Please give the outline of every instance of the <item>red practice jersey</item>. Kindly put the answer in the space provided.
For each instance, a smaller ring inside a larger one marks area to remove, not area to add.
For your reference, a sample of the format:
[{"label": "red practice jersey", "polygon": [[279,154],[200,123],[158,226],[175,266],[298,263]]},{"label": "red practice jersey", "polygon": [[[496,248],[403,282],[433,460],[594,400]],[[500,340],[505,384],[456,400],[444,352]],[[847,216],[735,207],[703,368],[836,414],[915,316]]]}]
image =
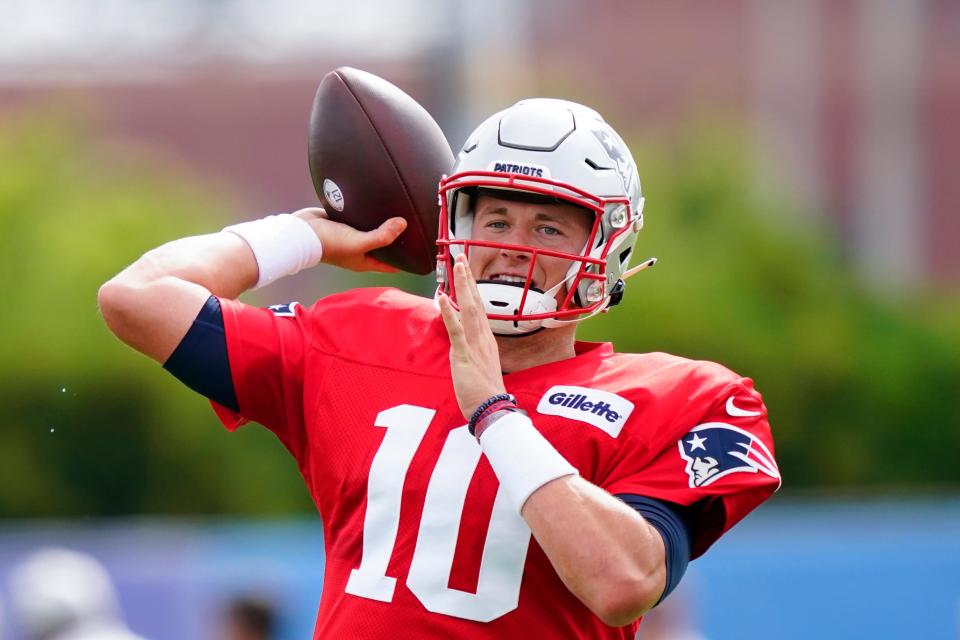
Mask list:
[{"label": "red practice jersey", "polygon": [[[434,301],[390,289],[360,289],[328,297],[307,308],[295,304],[263,309],[221,299],[230,362],[240,415],[215,404],[219,417],[230,430],[254,420],[274,432],[296,460],[324,523],[326,560],[325,578],[314,638],[495,638],[501,640],[539,638],[633,638],[637,624],[615,629],[604,624],[566,589],[521,517],[511,507],[458,408],[449,370],[449,340]],[[539,430],[586,479],[613,494],[634,494],[698,507],[692,543],[694,558],[780,486],[765,408],[751,382],[714,363],[693,361],[665,354],[616,354],[610,344],[576,343],[577,357],[504,375],[504,383]]]}]

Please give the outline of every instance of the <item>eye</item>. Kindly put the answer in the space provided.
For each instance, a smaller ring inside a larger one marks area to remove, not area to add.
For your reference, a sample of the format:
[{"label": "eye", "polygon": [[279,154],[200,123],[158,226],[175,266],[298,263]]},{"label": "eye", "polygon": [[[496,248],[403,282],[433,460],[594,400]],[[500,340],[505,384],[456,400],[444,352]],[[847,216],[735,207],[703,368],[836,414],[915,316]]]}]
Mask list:
[{"label": "eye", "polygon": [[487,228],[498,229],[507,229],[507,223],[502,220],[494,220],[487,223],[486,226]]},{"label": "eye", "polygon": [[544,225],[539,228],[541,232],[545,235],[550,236],[564,236],[563,232],[559,229],[555,227],[547,225]]}]

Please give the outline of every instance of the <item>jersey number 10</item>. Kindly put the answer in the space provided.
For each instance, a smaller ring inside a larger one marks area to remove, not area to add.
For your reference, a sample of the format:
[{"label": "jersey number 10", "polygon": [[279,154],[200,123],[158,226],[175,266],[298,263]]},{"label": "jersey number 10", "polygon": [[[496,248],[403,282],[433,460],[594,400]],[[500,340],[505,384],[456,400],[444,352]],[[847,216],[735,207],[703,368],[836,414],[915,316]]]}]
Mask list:
[{"label": "jersey number 10", "polygon": [[[427,610],[479,622],[489,622],[517,608],[523,570],[530,539],[530,529],[511,506],[502,489],[497,493],[483,550],[476,594],[448,587],[455,549],[467,490],[481,456],[481,448],[463,425],[449,432],[428,485],[414,553],[406,580],[407,586]],[[409,405],[400,405],[379,413],[374,424],[387,430],[369,471],[361,564],[351,572],[345,591],[354,595],[385,602],[392,602],[397,578],[385,575],[397,538],[404,480],[413,458],[436,412],[430,409]]]}]

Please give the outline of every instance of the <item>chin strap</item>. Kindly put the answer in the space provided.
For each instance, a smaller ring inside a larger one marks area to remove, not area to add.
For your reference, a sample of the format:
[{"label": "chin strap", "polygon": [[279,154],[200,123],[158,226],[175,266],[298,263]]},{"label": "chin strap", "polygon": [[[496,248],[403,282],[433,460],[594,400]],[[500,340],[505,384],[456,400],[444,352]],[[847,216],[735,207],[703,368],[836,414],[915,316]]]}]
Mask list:
[{"label": "chin strap", "polygon": [[[611,301],[609,294],[604,303],[586,315],[568,320],[557,318],[550,318],[540,321],[539,325],[526,331],[508,330],[504,332],[505,327],[501,327],[494,323],[508,322],[510,321],[491,321],[492,327],[496,335],[518,336],[530,334],[542,328],[555,328],[570,324],[578,323],[595,316],[607,310]],[[541,293],[527,289],[527,302],[537,302],[537,297],[541,301],[553,300],[553,296],[563,284],[567,283],[574,277],[575,273],[568,276],[546,291]],[[659,260],[655,257],[651,257],[640,264],[624,272],[620,280],[624,281],[642,271],[655,265]],[[434,296],[434,302],[438,309],[438,298],[441,287],[438,287]],[[487,301],[482,294],[484,289],[481,287],[481,295],[486,307]],[[500,311],[498,310],[486,309],[490,311]],[[489,285],[495,283],[483,283]],[[529,297],[532,292],[533,298]],[[497,331],[498,327],[502,331]]]},{"label": "chin strap", "polygon": [[569,320],[557,318],[549,318],[542,321],[542,327],[547,328],[555,328],[569,324],[574,324],[590,318],[606,310],[609,305],[609,298],[600,305],[589,314]]}]

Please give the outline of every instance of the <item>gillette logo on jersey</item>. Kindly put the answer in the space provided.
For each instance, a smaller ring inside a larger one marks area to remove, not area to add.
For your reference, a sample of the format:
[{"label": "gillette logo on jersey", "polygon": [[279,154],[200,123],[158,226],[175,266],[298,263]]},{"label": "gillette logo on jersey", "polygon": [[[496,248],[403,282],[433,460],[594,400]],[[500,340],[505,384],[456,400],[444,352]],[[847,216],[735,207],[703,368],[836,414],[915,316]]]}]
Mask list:
[{"label": "gillette logo on jersey", "polygon": [[601,401],[597,402],[593,402],[587,401],[587,396],[582,394],[573,394],[557,393],[549,397],[550,404],[553,404],[589,412],[605,417],[608,422],[615,422],[621,417],[618,413],[612,410],[609,404]]},{"label": "gillette logo on jersey", "polygon": [[538,404],[537,411],[542,414],[555,415],[585,422],[599,428],[614,437],[618,436],[624,424],[634,408],[633,403],[616,394],[600,390],[575,386],[554,386],[547,391]]},{"label": "gillette logo on jersey", "polygon": [[690,488],[706,486],[725,476],[740,472],[755,473],[760,472],[779,480],[780,474],[773,456],[764,443],[748,432],[729,424],[716,422],[699,425],[678,441],[678,445],[681,458],[686,461],[685,471],[688,475]]}]

